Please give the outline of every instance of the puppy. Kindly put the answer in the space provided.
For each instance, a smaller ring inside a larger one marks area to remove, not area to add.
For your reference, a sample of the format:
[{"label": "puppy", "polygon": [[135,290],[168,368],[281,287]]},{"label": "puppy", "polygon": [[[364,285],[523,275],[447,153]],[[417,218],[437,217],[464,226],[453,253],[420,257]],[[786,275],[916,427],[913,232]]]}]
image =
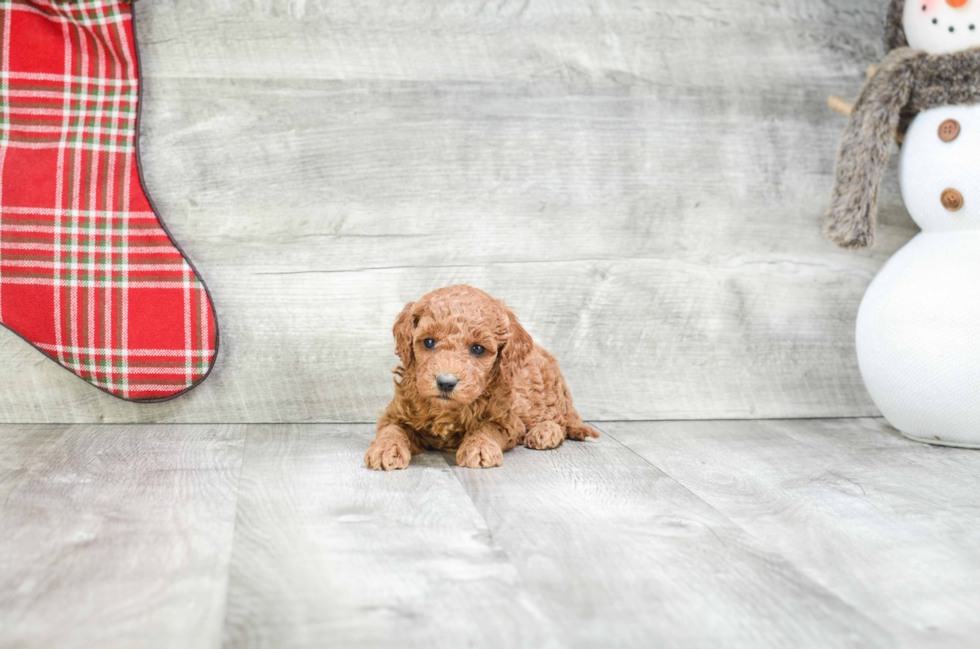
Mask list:
[{"label": "puppy", "polygon": [[544,450],[559,447],[567,437],[581,442],[600,433],[585,425],[573,406],[572,397],[554,356],[535,344],[509,308],[480,289],[459,285],[433,291],[414,303],[407,304],[396,321],[393,331],[400,365],[396,371],[395,396],[377,423],[377,434],[364,458],[368,468],[387,471],[407,468],[413,455],[428,449],[456,452],[457,465],[476,469],[501,466],[504,452],[520,444],[532,449]]}]

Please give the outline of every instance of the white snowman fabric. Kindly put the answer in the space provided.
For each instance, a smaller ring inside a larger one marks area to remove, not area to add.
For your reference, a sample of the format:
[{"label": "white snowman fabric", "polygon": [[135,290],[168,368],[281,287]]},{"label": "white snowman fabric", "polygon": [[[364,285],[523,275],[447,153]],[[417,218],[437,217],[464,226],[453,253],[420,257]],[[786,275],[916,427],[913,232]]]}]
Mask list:
[{"label": "white snowman fabric", "polygon": [[902,19],[904,33],[907,45],[912,48],[924,50],[930,54],[945,54],[964,50],[980,45],[980,3],[968,0],[920,0],[919,2],[911,1],[905,4]]},{"label": "white snowman fabric", "polygon": [[856,334],[859,365],[872,399],[890,423],[907,437],[930,443],[980,448],[980,87],[980,0],[898,0],[890,3],[885,36],[891,51],[866,86],[851,115],[842,146],[827,232],[840,246],[858,247],[872,243],[878,188],[896,132],[907,125],[902,147],[900,179],[903,198],[910,214],[922,231],[888,261],[867,291],[859,311]]}]

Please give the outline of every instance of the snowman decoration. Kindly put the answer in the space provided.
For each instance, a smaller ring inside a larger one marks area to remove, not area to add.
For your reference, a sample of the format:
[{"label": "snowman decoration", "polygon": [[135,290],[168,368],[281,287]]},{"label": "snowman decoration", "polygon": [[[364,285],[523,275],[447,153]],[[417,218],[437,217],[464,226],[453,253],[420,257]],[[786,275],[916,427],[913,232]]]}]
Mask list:
[{"label": "snowman decoration", "polygon": [[873,244],[877,195],[895,138],[901,140],[900,181],[903,199],[912,218],[923,230],[888,261],[867,291],[859,311],[856,330],[856,348],[861,373],[874,402],[888,421],[908,438],[935,444],[980,448],[980,0],[892,0],[886,19],[886,40],[890,52],[873,73],[852,110],[843,138],[826,230],[832,240],[851,249]]}]

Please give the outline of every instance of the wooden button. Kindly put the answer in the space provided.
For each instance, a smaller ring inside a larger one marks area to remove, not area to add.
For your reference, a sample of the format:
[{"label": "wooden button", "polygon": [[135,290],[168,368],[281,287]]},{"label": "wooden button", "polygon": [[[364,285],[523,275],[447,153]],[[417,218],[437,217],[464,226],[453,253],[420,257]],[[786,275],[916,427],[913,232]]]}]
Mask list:
[{"label": "wooden button", "polygon": [[960,133],[961,129],[960,124],[954,119],[948,119],[940,125],[938,132],[940,139],[944,142],[950,142],[956,139]]},{"label": "wooden button", "polygon": [[955,212],[962,208],[964,204],[964,200],[962,194],[958,191],[954,189],[947,189],[942,193],[941,200],[943,205],[948,211]]}]

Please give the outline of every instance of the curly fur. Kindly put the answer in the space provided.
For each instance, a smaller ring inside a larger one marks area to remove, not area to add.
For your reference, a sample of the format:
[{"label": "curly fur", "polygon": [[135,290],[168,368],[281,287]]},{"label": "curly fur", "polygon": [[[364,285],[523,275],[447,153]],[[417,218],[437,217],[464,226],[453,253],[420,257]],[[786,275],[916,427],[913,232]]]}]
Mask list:
[{"label": "curly fur", "polygon": [[[364,458],[370,469],[391,470],[407,468],[413,455],[428,450],[455,451],[457,464],[471,468],[491,468],[502,464],[503,452],[520,445],[542,450],[558,447],[567,438],[580,441],[600,434],[585,424],[573,406],[572,397],[555,358],[534,342],[506,304],[475,288],[461,285],[439,289],[405,306],[394,326],[395,350],[401,362],[396,371],[395,396],[377,423],[377,434]],[[452,373],[460,380],[448,397],[436,386],[436,376]],[[474,344],[486,349],[482,356],[475,355],[471,350]],[[436,341],[435,349],[426,349],[424,341],[430,338]]]},{"label": "curly fur", "polygon": [[980,76],[980,48],[945,55],[931,55],[908,47],[903,25],[904,0],[892,0],[886,13],[885,38],[889,53],[866,84],[846,125],[837,162],[831,205],[828,211],[825,230],[828,237],[843,248],[858,248],[872,245],[874,241],[878,194],[897,133],[919,112],[946,105],[971,105],[980,103],[980,87],[975,82]]}]

